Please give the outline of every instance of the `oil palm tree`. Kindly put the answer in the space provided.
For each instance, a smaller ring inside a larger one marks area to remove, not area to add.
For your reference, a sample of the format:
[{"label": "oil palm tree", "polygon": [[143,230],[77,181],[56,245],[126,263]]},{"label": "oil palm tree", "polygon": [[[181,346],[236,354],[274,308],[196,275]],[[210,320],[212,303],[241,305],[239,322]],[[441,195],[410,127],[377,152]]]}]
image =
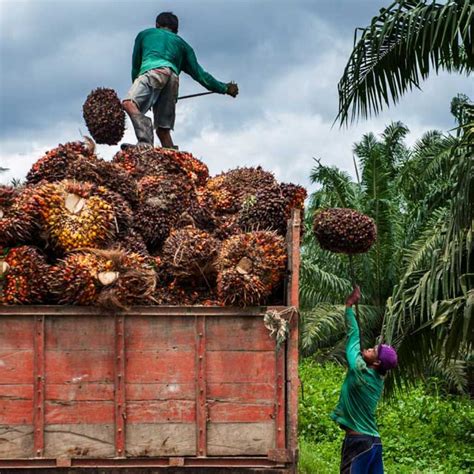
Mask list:
[{"label": "oil palm tree", "polygon": [[386,8],[381,9],[378,16],[374,17],[366,29],[356,29],[353,50],[338,86],[339,94],[339,111],[338,118],[341,123],[346,123],[360,117],[376,114],[384,107],[396,102],[408,89],[419,88],[422,81],[428,77],[430,73],[442,70],[470,74],[474,67],[474,4],[472,0],[451,0],[445,3],[423,0],[397,0]]},{"label": "oil palm tree", "polygon": [[403,192],[416,198],[410,218],[412,229],[406,233],[411,237],[405,243],[399,280],[387,305],[385,334],[388,340],[398,347],[402,371],[393,373],[398,384],[403,379],[414,380],[423,374],[424,368],[435,360],[438,368],[452,375],[455,386],[467,388],[459,374],[468,372],[472,357],[471,351],[474,341],[474,273],[472,268],[474,183],[474,107],[465,96],[464,103],[460,106],[458,119],[465,122],[460,124],[458,137],[431,137],[431,146],[426,146],[417,152],[410,163],[411,169],[405,170]]}]

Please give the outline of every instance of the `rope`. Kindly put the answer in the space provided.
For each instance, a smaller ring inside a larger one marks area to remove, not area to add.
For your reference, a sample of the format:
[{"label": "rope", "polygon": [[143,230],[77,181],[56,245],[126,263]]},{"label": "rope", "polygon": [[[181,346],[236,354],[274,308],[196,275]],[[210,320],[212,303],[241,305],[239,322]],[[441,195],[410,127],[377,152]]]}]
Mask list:
[{"label": "rope", "polygon": [[[290,333],[290,325],[293,315],[298,312],[297,308],[292,306],[285,309],[281,311],[273,310],[267,311],[264,317],[264,324],[266,328],[270,331],[270,337],[275,336],[276,342],[276,350],[278,351],[282,345],[288,337]],[[285,319],[286,314],[290,314],[290,319]]]}]

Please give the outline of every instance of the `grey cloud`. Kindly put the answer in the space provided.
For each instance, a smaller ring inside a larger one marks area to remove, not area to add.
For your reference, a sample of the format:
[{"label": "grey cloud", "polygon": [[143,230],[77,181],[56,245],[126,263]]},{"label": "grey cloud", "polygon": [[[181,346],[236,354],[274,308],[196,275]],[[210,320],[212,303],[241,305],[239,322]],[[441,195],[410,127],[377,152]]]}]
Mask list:
[{"label": "grey cloud", "polygon": [[[449,112],[449,99],[458,92],[471,93],[472,83],[466,77],[445,74],[432,78],[423,85],[424,92],[415,91],[404,97],[398,106],[392,107],[376,119],[364,122],[348,130],[330,129],[337,110],[337,83],[352,48],[354,27],[367,25],[381,7],[388,4],[390,0],[291,0],[218,0],[158,2],[112,1],[18,1],[1,2],[0,29],[0,161],[8,159],[14,169],[17,154],[21,154],[21,171],[45,149],[58,143],[80,138],[79,130],[86,132],[80,109],[86,96],[96,86],[113,87],[123,97],[130,86],[130,63],[134,38],[140,30],[152,26],[158,11],[172,10],[181,18],[180,34],[193,46],[202,65],[220,80],[238,80],[241,92],[237,99],[215,95],[184,101],[178,105],[177,144],[210,160],[215,172],[263,156],[266,164],[304,182],[310,169],[303,157],[318,154],[335,164],[338,156],[342,166],[350,167],[352,142],[365,130],[381,130],[390,120],[401,120],[414,130],[435,127],[445,130],[453,127]],[[181,94],[202,91],[201,87],[184,74],[181,78]],[[295,163],[290,170],[285,166],[288,149],[292,151]],[[217,150],[227,147],[234,149],[223,154]],[[114,147],[104,152],[107,157],[112,156]]]}]

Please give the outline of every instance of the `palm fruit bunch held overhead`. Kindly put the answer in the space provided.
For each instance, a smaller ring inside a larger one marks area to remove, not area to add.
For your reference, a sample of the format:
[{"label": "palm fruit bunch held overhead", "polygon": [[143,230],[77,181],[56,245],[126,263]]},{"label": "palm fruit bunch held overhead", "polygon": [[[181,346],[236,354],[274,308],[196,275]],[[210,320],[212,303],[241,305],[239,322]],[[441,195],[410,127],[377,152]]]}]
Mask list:
[{"label": "palm fruit bunch held overhead", "polygon": [[322,248],[336,253],[355,254],[364,253],[368,251],[377,238],[376,226],[373,220],[369,217],[359,212],[352,209],[342,208],[331,208],[316,211],[314,215],[313,227],[314,233],[319,243]]},{"label": "palm fruit bunch held overhead", "polygon": [[125,129],[125,114],[120,100],[117,94],[113,89],[105,88],[97,88],[89,94],[83,106],[83,116],[89,131],[96,142],[100,144],[115,145],[122,139]]}]

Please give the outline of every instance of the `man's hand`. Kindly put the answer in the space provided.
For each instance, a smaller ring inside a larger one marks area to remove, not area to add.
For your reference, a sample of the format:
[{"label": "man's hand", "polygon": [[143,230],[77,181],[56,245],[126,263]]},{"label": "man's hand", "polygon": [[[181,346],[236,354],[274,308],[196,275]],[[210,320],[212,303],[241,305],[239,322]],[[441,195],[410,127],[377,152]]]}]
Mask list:
[{"label": "man's hand", "polygon": [[235,98],[238,95],[239,91],[237,83],[231,82],[227,84],[227,87],[226,94],[231,96]]},{"label": "man's hand", "polygon": [[357,304],[359,300],[361,295],[360,288],[356,285],[353,290],[351,294],[347,297],[345,304],[346,304],[346,307],[350,307],[355,304]]}]

